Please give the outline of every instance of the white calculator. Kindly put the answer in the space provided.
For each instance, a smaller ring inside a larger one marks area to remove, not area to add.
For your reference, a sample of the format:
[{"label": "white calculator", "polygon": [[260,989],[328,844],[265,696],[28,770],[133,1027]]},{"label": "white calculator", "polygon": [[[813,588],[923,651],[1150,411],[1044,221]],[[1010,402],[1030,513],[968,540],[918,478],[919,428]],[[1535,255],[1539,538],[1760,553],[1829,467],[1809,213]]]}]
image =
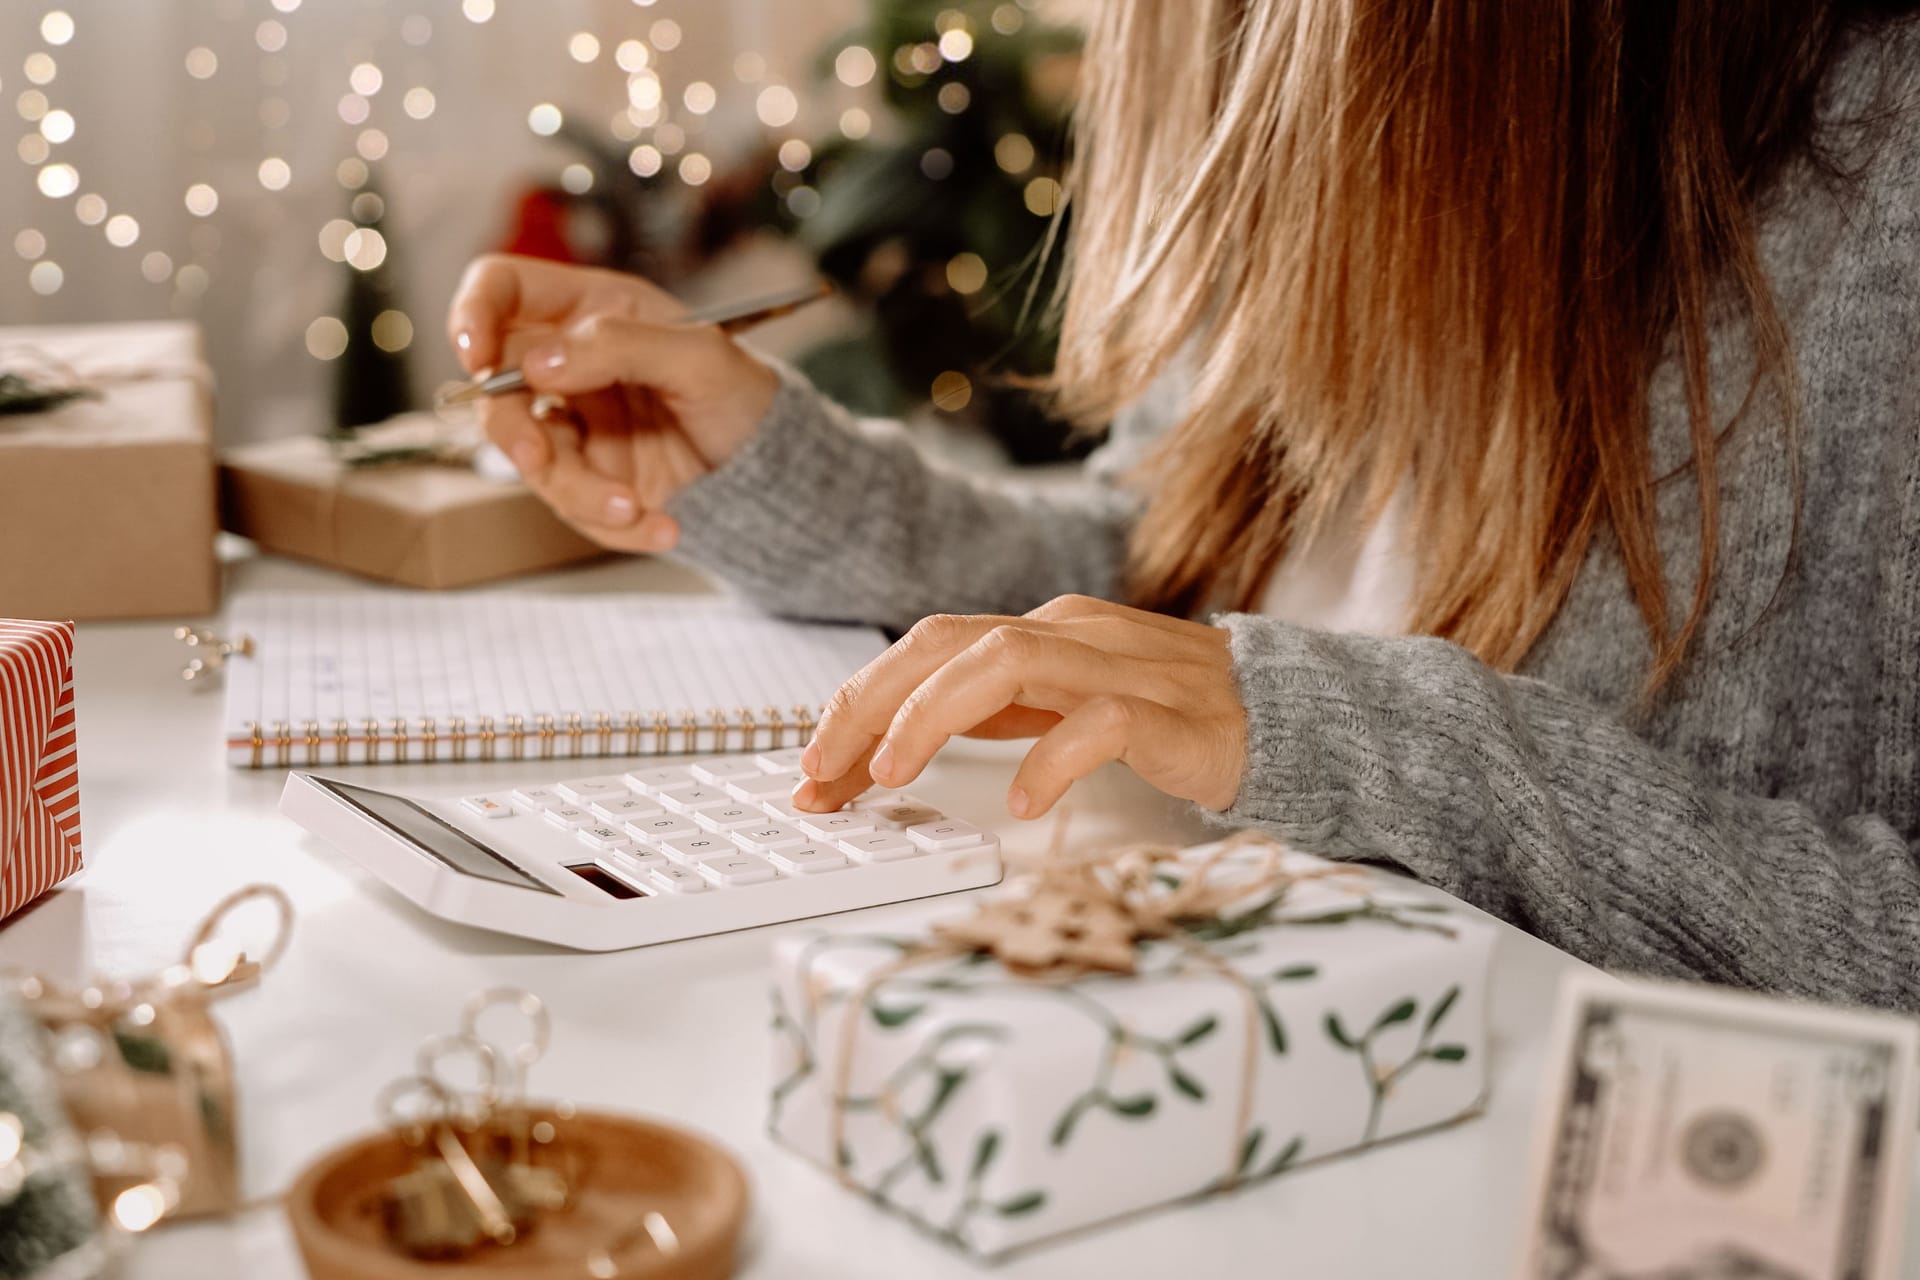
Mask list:
[{"label": "white calculator", "polygon": [[664,764],[651,760],[628,772],[588,774],[592,760],[569,761],[582,776],[552,777],[486,792],[437,798],[392,793],[320,775],[290,773],[280,809],[428,912],[446,919],[590,951],[623,949],[996,884],[1002,874],[997,838],[973,824],[946,815],[904,792],[875,790],[838,813],[811,815],[792,806],[799,749]]}]

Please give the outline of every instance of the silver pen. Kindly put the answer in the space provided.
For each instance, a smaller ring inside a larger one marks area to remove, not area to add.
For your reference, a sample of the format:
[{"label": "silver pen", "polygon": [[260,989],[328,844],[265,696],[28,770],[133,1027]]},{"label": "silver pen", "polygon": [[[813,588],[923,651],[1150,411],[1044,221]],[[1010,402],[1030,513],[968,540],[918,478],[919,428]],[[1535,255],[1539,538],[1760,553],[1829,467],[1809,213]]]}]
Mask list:
[{"label": "silver pen", "polygon": [[[723,304],[689,313],[677,322],[692,327],[715,325],[731,335],[788,314],[833,292],[832,285],[821,281],[798,288],[745,301]],[[435,408],[445,408],[471,402],[482,398],[525,389],[525,378],[521,369],[514,368],[495,373],[436,396]]]}]

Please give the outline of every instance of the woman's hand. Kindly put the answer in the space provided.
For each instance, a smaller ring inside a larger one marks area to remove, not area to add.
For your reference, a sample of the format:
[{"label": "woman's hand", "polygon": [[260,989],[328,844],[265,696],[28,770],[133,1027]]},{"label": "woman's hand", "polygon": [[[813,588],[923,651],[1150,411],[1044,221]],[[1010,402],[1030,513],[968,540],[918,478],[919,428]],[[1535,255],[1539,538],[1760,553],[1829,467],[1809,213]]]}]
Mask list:
[{"label": "woman's hand", "polygon": [[[519,365],[530,391],[487,398],[479,410],[488,436],[508,454],[526,481],[567,521],[604,546],[626,551],[664,551],[678,540],[678,526],[661,509],[672,495],[723,462],[748,439],[774,399],[778,376],[714,327],[687,327],[679,302],[636,276],[494,254],[475,261],[466,272],[449,311],[449,334],[469,374]],[[564,400],[564,414],[534,410]]]},{"label": "woman's hand", "polygon": [[903,786],[916,779],[939,748],[955,734],[994,738],[1039,737],[1019,768],[1008,794],[1008,809],[1017,818],[1041,817],[1078,780],[1110,760],[1121,760],[1160,790],[1217,810],[1232,805],[1245,767],[1246,718],[1234,680],[1227,631],[1083,597],[1059,598],[1025,616],[930,616],[842,687],[829,705],[801,763],[809,779],[794,793],[796,806],[817,812],[837,808],[870,785]]}]

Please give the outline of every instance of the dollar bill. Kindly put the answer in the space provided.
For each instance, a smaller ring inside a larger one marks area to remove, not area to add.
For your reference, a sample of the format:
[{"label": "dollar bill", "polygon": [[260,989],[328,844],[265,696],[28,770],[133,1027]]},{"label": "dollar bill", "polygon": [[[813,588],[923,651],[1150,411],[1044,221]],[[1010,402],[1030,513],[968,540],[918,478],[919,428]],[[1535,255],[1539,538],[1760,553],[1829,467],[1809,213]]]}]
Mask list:
[{"label": "dollar bill", "polygon": [[1621,980],[1591,971],[1570,975],[1562,988],[1536,1122],[1527,1211],[1515,1275],[1527,1280],[1875,1280],[1898,1275],[1920,1097],[1920,1023],[1894,1015],[1834,1009],[1722,990]]}]

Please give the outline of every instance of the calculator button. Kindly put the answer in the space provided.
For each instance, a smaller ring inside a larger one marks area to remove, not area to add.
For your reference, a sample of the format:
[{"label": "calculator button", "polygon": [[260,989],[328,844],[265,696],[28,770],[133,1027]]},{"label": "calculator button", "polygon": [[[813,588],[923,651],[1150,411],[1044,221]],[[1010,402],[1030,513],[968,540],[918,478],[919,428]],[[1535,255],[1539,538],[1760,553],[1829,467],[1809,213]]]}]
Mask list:
[{"label": "calculator button", "polygon": [[579,828],[593,824],[597,819],[586,809],[570,806],[545,809],[542,814],[550,824],[563,828]]},{"label": "calculator button", "polygon": [[945,815],[928,806],[912,803],[904,803],[868,810],[879,827],[894,830],[904,830],[918,825],[943,823]]},{"label": "calculator button", "polygon": [[766,824],[730,833],[734,839],[745,847],[757,852],[764,852],[774,849],[800,846],[808,843],[807,836],[794,828],[779,824]]},{"label": "calculator button", "polygon": [[799,769],[804,747],[794,747],[760,753],[755,759],[760,767],[768,772],[787,772]]},{"label": "calculator button", "polygon": [[640,839],[658,841],[681,835],[697,833],[699,829],[691,820],[677,815],[667,814],[657,814],[628,821],[624,825],[628,833]]},{"label": "calculator button", "polygon": [[858,860],[866,862],[892,861],[920,855],[924,851],[900,833],[883,831],[850,836],[838,841],[838,846]]},{"label": "calculator button", "polygon": [[718,833],[767,824],[767,816],[756,807],[750,808],[739,803],[705,808],[696,811],[691,815],[703,826]]},{"label": "calculator button", "polygon": [[654,868],[671,865],[663,855],[655,851],[642,849],[606,850],[596,861],[605,868],[632,882],[637,887],[644,887],[648,882],[647,873]]},{"label": "calculator button", "polygon": [[985,833],[973,824],[962,821],[949,819],[941,821],[922,824],[907,828],[904,834],[917,845],[930,851],[958,849],[983,843],[986,838]]},{"label": "calculator button", "polygon": [[604,825],[579,828],[576,832],[576,838],[590,847],[600,850],[617,850],[629,848],[633,843],[632,838],[619,829]]},{"label": "calculator button", "polygon": [[667,792],[688,790],[702,785],[701,781],[691,776],[684,768],[653,768],[628,772],[623,777],[627,786],[636,791],[656,796]]},{"label": "calculator button", "polygon": [[692,864],[707,858],[737,855],[741,850],[723,835],[700,833],[674,836],[658,842],[660,848],[680,862]]},{"label": "calculator button", "polygon": [[787,848],[771,851],[767,856],[776,867],[783,871],[796,874],[809,874],[845,868],[849,865],[846,855],[841,851],[819,844],[810,843],[796,848]]},{"label": "calculator button", "polygon": [[721,789],[713,787],[696,787],[691,789],[676,792],[662,793],[659,797],[661,803],[669,809],[682,813],[690,813],[697,809],[733,804],[735,799]]},{"label": "calculator button", "polygon": [[500,818],[511,816],[513,812],[511,803],[495,797],[482,795],[463,798],[461,802],[463,808],[473,815],[485,818]]},{"label": "calculator button", "polygon": [[572,802],[585,803],[602,796],[617,796],[626,794],[627,789],[622,779],[616,776],[603,776],[562,781],[553,788]]},{"label": "calculator button", "polygon": [[805,814],[797,821],[798,828],[815,839],[830,841],[857,834],[864,834],[872,831],[876,823],[871,814],[857,811],[842,811],[822,814]]},{"label": "calculator button", "polygon": [[603,821],[616,824],[646,816],[657,815],[662,812],[660,806],[648,799],[630,794],[617,797],[605,797],[594,800],[589,807],[594,814]]},{"label": "calculator button", "polygon": [[665,865],[648,867],[647,872],[648,881],[663,892],[685,894],[701,892],[707,888],[706,882],[700,874],[686,867],[670,863]]},{"label": "calculator button", "polygon": [[922,803],[918,798],[904,791],[893,789],[876,787],[870,789],[850,802],[847,807],[859,811],[871,811],[896,805],[918,805]]},{"label": "calculator button", "polygon": [[756,775],[761,772],[760,767],[753,758],[741,758],[735,757],[698,762],[692,765],[688,771],[703,782],[718,787],[735,778]]},{"label": "calculator button", "polygon": [[758,802],[757,807],[776,821],[786,825],[792,825],[803,819],[814,816],[810,811],[800,809],[790,798],[769,798]]},{"label": "calculator button", "polygon": [[738,799],[750,801],[779,797],[790,797],[794,789],[804,778],[799,772],[783,773],[769,773],[761,772],[751,776],[732,779],[726,785],[726,790]]},{"label": "calculator button", "polygon": [[777,875],[774,866],[765,859],[751,854],[741,853],[729,858],[708,859],[697,864],[698,871],[716,885],[731,886],[749,884],[775,879]]},{"label": "calculator button", "polygon": [[511,798],[514,805],[527,812],[540,812],[548,809],[562,807],[567,804],[567,800],[551,788],[539,787],[517,788],[512,794]]}]

